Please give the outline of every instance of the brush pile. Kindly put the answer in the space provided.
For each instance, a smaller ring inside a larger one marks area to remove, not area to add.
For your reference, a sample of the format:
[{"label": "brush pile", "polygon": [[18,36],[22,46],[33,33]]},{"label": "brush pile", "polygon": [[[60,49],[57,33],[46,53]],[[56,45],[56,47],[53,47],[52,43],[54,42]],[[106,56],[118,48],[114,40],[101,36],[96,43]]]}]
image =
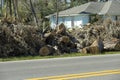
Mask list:
[{"label": "brush pile", "polygon": [[79,51],[82,51],[80,52],[87,53],[100,53],[104,51],[104,50],[109,51],[120,51],[120,21],[114,21],[114,23],[111,19],[107,18],[109,19],[105,19],[103,23],[104,24],[99,25],[93,24],[95,25],[91,24],[85,26],[85,27],[77,29],[73,29],[71,32],[71,35],[74,36],[75,36],[75,38],[79,41],[78,46],[79,44],[79,49],[83,49]]},{"label": "brush pile", "polygon": [[110,50],[115,50],[120,51],[120,23],[119,21],[113,22],[109,20],[108,20],[103,22],[105,23],[101,25],[88,25],[82,28],[72,29],[66,29],[65,25],[62,22],[58,27],[57,25],[56,29],[47,30],[41,33],[41,32],[38,27],[27,25],[20,24],[4,23],[4,25],[1,21],[0,26],[0,57],[21,56],[27,56],[32,55],[30,56],[39,55],[43,56],[52,55],[58,55],[66,53],[79,52],[87,53],[91,53],[95,54],[96,53],[100,53],[104,51],[105,50],[109,51]]},{"label": "brush pile", "polygon": [[74,40],[74,38],[67,33],[64,24],[60,24],[55,30],[48,30],[47,32],[43,33],[40,32],[39,28],[38,28],[34,26],[18,24],[19,25],[11,24],[7,25],[5,24],[1,24],[0,27],[0,57],[18,56],[24,56],[33,55],[31,56],[38,55],[44,56],[49,55],[56,55],[60,54],[73,52],[77,52],[77,48],[75,43],[73,42]]}]

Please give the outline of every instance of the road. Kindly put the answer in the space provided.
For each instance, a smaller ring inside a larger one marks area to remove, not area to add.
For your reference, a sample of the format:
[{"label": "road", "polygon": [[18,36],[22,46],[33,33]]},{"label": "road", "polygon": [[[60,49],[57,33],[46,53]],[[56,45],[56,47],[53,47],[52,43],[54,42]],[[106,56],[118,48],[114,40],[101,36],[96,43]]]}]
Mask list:
[{"label": "road", "polygon": [[[19,61],[5,62],[0,62],[0,80],[66,80],[64,79],[69,80],[120,80],[120,54],[116,54],[112,55],[106,55],[88,56],[75,57],[63,58],[47,59],[35,60]],[[44,79],[41,77],[46,77],[48,78]],[[51,76],[49,77],[46,76]],[[84,77],[83,75],[84,73]],[[36,79],[37,78],[39,79]]]}]

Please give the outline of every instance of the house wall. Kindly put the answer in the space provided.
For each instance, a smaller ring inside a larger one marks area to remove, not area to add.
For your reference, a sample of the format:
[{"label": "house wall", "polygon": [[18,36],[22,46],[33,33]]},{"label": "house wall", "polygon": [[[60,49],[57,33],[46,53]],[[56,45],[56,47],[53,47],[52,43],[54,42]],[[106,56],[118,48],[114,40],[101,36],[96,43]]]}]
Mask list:
[{"label": "house wall", "polygon": [[110,18],[111,18],[111,20],[115,21],[116,20],[116,16],[103,16],[103,19]]},{"label": "house wall", "polygon": [[77,15],[79,16],[75,16],[74,19],[74,26],[77,27],[81,27],[86,24],[89,23],[89,15]]},{"label": "house wall", "polygon": [[[88,23],[89,21],[89,15],[83,14],[79,14],[81,15],[71,16],[67,16],[59,17],[58,20],[59,25],[60,23],[64,23],[67,28],[79,27],[83,27],[81,26],[84,25]],[[51,18],[50,16],[50,19],[51,25],[50,25],[53,29],[55,26],[55,24],[56,18],[52,16]]]},{"label": "house wall", "polygon": [[55,28],[56,26],[56,21],[54,16],[51,16],[50,19],[50,26],[51,28]]},{"label": "house wall", "polygon": [[65,19],[64,23],[67,28],[72,28],[72,17],[70,16],[66,17],[64,17]]}]

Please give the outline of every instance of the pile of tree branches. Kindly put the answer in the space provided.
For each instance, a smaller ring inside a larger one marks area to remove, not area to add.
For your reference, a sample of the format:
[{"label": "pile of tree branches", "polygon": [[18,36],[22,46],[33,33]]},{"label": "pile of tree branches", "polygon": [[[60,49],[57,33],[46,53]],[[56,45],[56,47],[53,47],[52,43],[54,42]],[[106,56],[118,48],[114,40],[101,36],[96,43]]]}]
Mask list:
[{"label": "pile of tree branches", "polygon": [[[94,49],[92,43],[93,44],[96,40],[96,42],[95,46],[96,44],[98,48],[98,45],[100,48],[100,45],[97,44],[101,44],[105,45],[103,47],[104,49],[102,50],[108,50],[106,51],[115,50],[120,51],[120,21],[112,21],[112,20],[108,18],[104,20],[102,24],[96,25],[98,24],[91,24],[87,25],[82,28],[77,29],[73,29],[71,32],[71,35],[75,36],[75,38],[80,42],[76,44],[80,45],[79,46],[79,49],[81,49],[80,51],[82,51],[83,48],[83,52],[85,53],[89,52],[89,53],[94,53],[95,50],[96,50],[96,46]],[[91,49],[93,48],[94,51],[92,51],[90,52],[90,48]],[[98,51],[95,52],[98,53]],[[88,48],[89,50],[87,50]],[[92,45],[92,48],[91,47]]]},{"label": "pile of tree branches", "polygon": [[1,24],[0,27],[0,57],[18,56],[27,56],[32,55],[30,56],[39,55],[43,56],[50,55],[55,55],[64,53],[77,52],[76,46],[73,41],[74,39],[73,37],[69,35],[70,34],[66,32],[66,28],[65,28],[64,24],[59,25],[55,30],[47,30],[46,32],[42,33],[41,32],[38,28],[34,26],[18,24],[18,25],[11,24],[7,25],[5,24]]},{"label": "pile of tree branches", "polygon": [[68,30],[62,22],[60,25],[59,25],[54,29],[47,29],[42,32],[41,31],[38,27],[29,25],[17,24],[17,25],[12,23],[6,22],[4,21],[0,23],[0,57],[19,56],[27,56],[32,55],[30,56],[39,55],[43,56],[52,55],[58,55],[66,53],[78,52],[89,53],[100,53],[104,51],[105,50],[116,50],[120,51],[120,21],[112,22],[108,20],[106,21],[105,21],[103,25],[93,25],[93,24],[85,26],[85,27],[77,29]]}]

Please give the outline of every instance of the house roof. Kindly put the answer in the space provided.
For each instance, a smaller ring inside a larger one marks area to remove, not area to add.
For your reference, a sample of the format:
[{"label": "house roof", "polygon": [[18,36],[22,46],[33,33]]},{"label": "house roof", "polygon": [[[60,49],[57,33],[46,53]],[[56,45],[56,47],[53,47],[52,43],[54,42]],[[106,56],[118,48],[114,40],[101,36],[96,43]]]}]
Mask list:
[{"label": "house roof", "polygon": [[88,3],[78,6],[72,8],[62,11],[59,12],[59,16],[61,16],[74,15],[84,13],[92,13],[97,14],[97,13],[101,11],[99,10],[101,10],[104,3],[102,2],[88,2]]},{"label": "house roof", "polygon": [[[65,11],[60,11],[59,14],[59,16],[64,16],[77,15],[84,11],[85,11],[85,9],[92,3],[91,2],[78,6],[68,9],[64,10]],[[56,13],[52,14],[51,14],[45,17],[49,17],[53,15],[56,15]]]},{"label": "house roof", "polygon": [[105,3],[103,2],[90,2],[90,5],[86,8],[84,12],[89,12],[87,13],[95,14],[99,13],[102,8],[103,7]]},{"label": "house roof", "polygon": [[90,2],[79,6],[77,6],[72,8],[62,11],[59,12],[59,16],[63,16],[72,15],[80,14],[81,12],[85,11],[85,10],[91,3]]},{"label": "house roof", "polygon": [[[103,2],[89,2],[82,5],[71,8],[66,10],[62,11],[59,12],[59,16],[68,16],[77,15],[82,13],[93,14],[98,14],[105,15],[103,14],[116,15],[120,15],[120,1],[118,0],[111,0],[113,1]],[[53,15],[57,15],[56,14],[57,13],[52,14],[46,17],[49,17]]]},{"label": "house roof", "polygon": [[120,0],[114,0],[106,2],[102,9],[99,13],[100,14],[104,15],[102,14],[115,15],[120,15]]}]

